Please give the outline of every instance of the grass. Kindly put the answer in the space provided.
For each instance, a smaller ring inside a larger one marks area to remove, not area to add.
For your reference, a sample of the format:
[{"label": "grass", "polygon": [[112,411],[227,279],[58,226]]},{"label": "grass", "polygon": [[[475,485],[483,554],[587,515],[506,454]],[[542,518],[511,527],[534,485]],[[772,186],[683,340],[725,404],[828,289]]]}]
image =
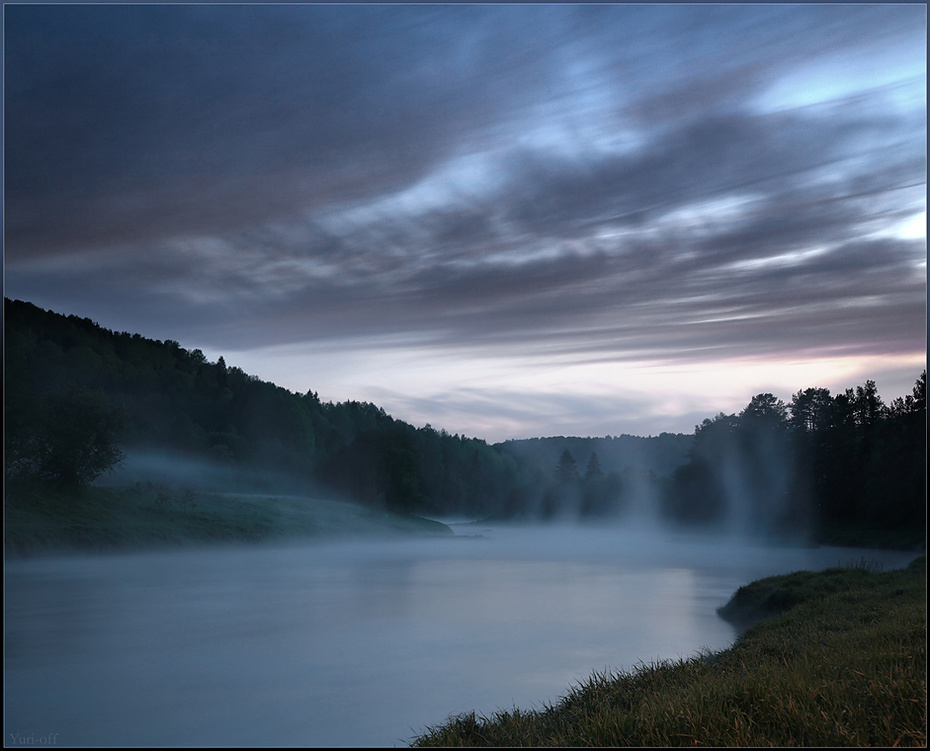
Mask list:
[{"label": "grass", "polygon": [[511,747],[582,746],[926,746],[927,711],[926,614],[926,557],[920,557],[904,570],[881,572],[862,566],[814,573],[802,572],[764,579],[740,589],[721,612],[747,628],[730,649],[682,661],[664,661],[622,673],[596,673],[555,704],[531,711],[515,709],[484,717],[469,713],[451,718],[414,739],[412,746],[486,746]]},{"label": "grass", "polygon": [[93,487],[71,490],[39,483],[7,483],[5,490],[4,523],[5,555],[14,556],[72,551],[162,547],[225,542],[251,543],[289,539],[402,534],[453,534],[446,525],[413,516],[403,516],[348,503],[317,498],[263,494],[248,495],[212,492],[146,482],[121,486]]}]

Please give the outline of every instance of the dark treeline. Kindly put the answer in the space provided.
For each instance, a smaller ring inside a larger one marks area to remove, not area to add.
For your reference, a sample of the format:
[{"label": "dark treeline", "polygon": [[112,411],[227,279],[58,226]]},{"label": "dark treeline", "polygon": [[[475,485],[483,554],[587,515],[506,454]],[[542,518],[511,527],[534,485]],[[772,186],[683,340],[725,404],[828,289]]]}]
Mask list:
[{"label": "dark treeline", "polygon": [[879,540],[914,545],[926,539],[926,370],[915,382],[912,393],[884,404],[873,380],[834,396],[825,388],[808,388],[795,393],[788,404],[767,393],[756,395],[739,414],[720,414],[697,425],[688,463],[675,470],[664,498],[666,516],[685,522],[704,524],[731,523],[737,531],[792,534],[808,532],[817,540],[851,544]]},{"label": "dark treeline", "polygon": [[925,373],[912,394],[884,405],[871,382],[832,397],[824,388],[799,391],[787,406],[769,394],[757,395],[739,415],[719,415],[698,425],[693,436],[531,439],[494,445],[427,426],[419,429],[390,416],[374,404],[358,402],[323,403],[313,391],[299,395],[228,366],[222,357],[210,363],[200,350],[105,329],[89,319],[47,312],[29,303],[4,299],[5,469],[7,478],[23,477],[70,485],[91,483],[127,453],[162,451],[232,467],[270,471],[307,490],[325,489],[357,502],[401,512],[527,518],[622,515],[634,507],[682,524],[737,524],[740,531],[813,529],[819,537],[841,528],[925,529]]},{"label": "dark treeline", "polygon": [[[419,429],[391,417],[374,404],[358,402],[323,403],[312,390],[301,396],[225,364],[224,357],[210,363],[200,350],[186,350],[174,341],[158,341],[105,329],[89,319],[55,314],[26,302],[4,299],[5,410],[5,469],[8,477],[27,476],[67,484],[93,481],[125,452],[160,450],[221,464],[272,471],[306,488],[330,488],[353,500],[399,511],[484,514],[519,503],[524,486],[533,484],[514,457],[481,441],[427,428]],[[87,446],[107,447],[105,452],[88,453]]]}]

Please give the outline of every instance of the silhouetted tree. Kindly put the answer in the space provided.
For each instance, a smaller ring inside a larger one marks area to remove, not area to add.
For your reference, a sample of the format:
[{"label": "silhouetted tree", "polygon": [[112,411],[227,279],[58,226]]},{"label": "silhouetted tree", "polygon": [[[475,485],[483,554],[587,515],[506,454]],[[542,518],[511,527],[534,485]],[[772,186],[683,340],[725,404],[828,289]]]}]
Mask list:
[{"label": "silhouetted tree", "polygon": [[700,459],[694,459],[675,470],[667,493],[663,500],[663,511],[665,515],[678,522],[690,524],[703,524],[719,522],[726,510],[725,494],[717,476],[707,461]]},{"label": "silhouetted tree", "polygon": [[850,396],[854,414],[857,424],[867,435],[883,416],[886,407],[878,394],[876,383],[872,380],[867,380],[864,385],[856,387],[854,397],[850,389]]},{"label": "silhouetted tree", "polygon": [[555,479],[560,484],[567,484],[577,482],[578,476],[575,459],[566,448],[562,453],[555,471]]},{"label": "silhouetted tree", "polygon": [[117,443],[118,435],[124,424],[124,417],[122,411],[109,405],[101,394],[75,388],[64,394],[55,394],[46,397],[37,419],[29,430],[20,435],[18,444],[13,447],[12,465],[13,475],[31,477],[72,487],[77,487],[88,484],[121,461],[123,454]]},{"label": "silhouetted tree", "polygon": [[585,474],[585,479],[589,480],[593,478],[602,476],[603,474],[596,451],[592,453],[589,459]]},{"label": "silhouetted tree", "polygon": [[808,388],[793,395],[789,408],[789,424],[796,433],[802,433],[806,435],[812,435],[829,428],[832,403],[829,389],[821,388]]},{"label": "silhouetted tree", "polygon": [[763,420],[775,424],[784,421],[787,416],[787,409],[785,404],[770,393],[761,393],[754,396],[739,415],[744,420]]}]

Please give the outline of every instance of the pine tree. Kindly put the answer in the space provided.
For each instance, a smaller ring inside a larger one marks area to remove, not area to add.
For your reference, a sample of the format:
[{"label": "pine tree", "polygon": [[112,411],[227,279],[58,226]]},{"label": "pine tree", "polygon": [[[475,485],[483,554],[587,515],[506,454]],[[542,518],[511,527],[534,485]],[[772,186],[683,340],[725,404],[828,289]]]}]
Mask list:
[{"label": "pine tree", "polygon": [[592,452],[586,469],[585,478],[586,480],[603,475],[596,452]]},{"label": "pine tree", "polygon": [[565,484],[577,481],[578,477],[575,460],[569,451],[566,448],[561,455],[555,473],[557,483]]}]

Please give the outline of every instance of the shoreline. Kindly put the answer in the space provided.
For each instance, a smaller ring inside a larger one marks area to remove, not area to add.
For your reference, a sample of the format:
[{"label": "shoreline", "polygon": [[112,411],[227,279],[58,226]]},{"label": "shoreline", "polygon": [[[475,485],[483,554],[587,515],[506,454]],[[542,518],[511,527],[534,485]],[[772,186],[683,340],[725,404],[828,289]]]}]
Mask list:
[{"label": "shoreline", "polygon": [[743,627],[731,648],[693,658],[645,665],[633,672],[596,673],[556,703],[534,711],[501,711],[485,718],[472,712],[450,717],[441,725],[429,726],[411,742],[412,746],[483,746],[487,747],[656,746],[698,745],[721,746],[926,746],[926,555],[920,555],[905,568],[880,573],[868,565],[766,577],[740,588],[720,610]]}]

